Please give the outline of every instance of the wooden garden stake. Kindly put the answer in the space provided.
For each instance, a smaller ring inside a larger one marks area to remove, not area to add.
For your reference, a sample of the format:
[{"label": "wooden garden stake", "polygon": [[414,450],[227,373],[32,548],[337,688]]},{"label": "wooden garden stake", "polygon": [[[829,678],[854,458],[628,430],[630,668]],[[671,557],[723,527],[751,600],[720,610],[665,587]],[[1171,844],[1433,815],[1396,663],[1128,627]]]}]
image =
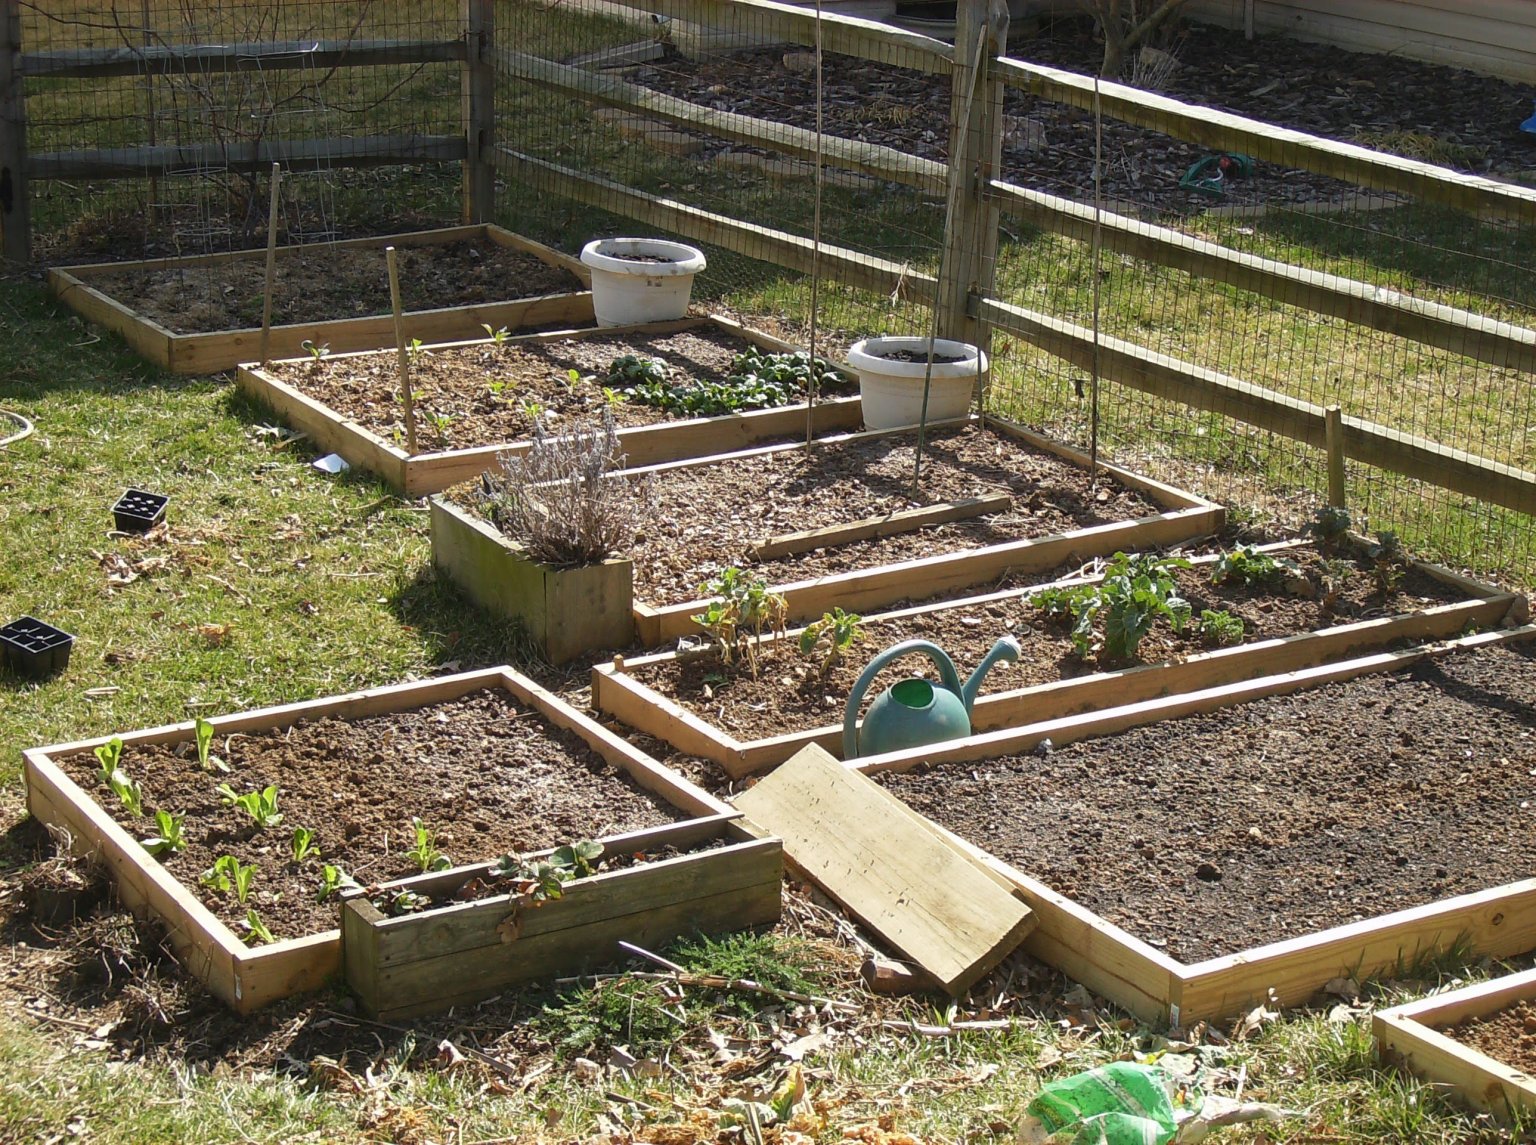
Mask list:
[{"label": "wooden garden stake", "polygon": [[396,250],[393,246],[385,247],[391,296],[394,328],[397,343],[398,365],[406,433],[407,452],[413,455],[417,452],[415,420],[409,372],[409,352],[403,336],[402,305],[398,274]]},{"label": "wooden garden stake", "polygon": [[269,211],[268,238],[266,255],[263,311],[259,357],[264,368],[270,361],[269,351],[271,326],[272,300],[274,285],[278,213],[281,177],[280,163],[274,162],[272,166]]},{"label": "wooden garden stake", "polygon": [[1344,444],[1341,406],[1331,405],[1325,409],[1325,442],[1327,458],[1328,504],[1336,508],[1344,508],[1346,496],[1345,489]]}]

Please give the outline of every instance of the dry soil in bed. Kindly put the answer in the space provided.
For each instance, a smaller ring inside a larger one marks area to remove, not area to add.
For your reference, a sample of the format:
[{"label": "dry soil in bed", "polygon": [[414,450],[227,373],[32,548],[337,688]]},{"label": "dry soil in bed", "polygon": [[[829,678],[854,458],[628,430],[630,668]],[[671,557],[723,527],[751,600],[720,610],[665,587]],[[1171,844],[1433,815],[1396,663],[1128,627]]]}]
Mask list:
[{"label": "dry soil in bed", "polygon": [[[413,361],[412,380],[419,442],[428,449],[468,449],[529,438],[539,415],[554,429],[597,426],[606,410],[620,428],[667,422],[674,415],[636,401],[626,400],[604,381],[612,361],[628,353],[662,360],[670,366],[672,383],[723,379],[729,372],[734,358],[753,344],[720,330],[702,329],[655,336],[627,335],[622,338],[599,335],[533,343],[489,342],[424,352]],[[404,440],[396,355],[392,352],[272,364],[268,373],[385,439]]]},{"label": "dry soil in bed", "polygon": [[1536,645],[1525,643],[1446,656],[1399,672],[1368,677],[1061,747],[1054,752],[932,767],[880,781],[914,808],[1186,964],[1530,877],[1536,856]]},{"label": "dry soil in bed", "polygon": [[[825,644],[805,657],[794,640],[771,641],[762,647],[756,677],[744,661],[724,666],[716,656],[691,656],[631,668],[635,679],[669,697],[740,740],[752,740],[840,722],[844,705],[860,672],[877,651],[907,639],[929,639],[951,654],[963,678],[977,665],[1000,636],[1013,635],[1024,649],[1016,665],[1001,661],[991,669],[983,693],[1029,686],[1129,665],[1075,654],[1069,623],[1050,621],[1025,595],[1010,599],[898,618],[866,621],[863,640],[823,676],[819,670]],[[1138,663],[1179,660],[1211,649],[1200,637],[1196,622],[1202,610],[1226,610],[1243,621],[1245,643],[1290,635],[1378,617],[1417,612],[1466,597],[1418,570],[1407,571],[1396,593],[1382,597],[1371,573],[1351,563],[1340,597],[1331,608],[1277,586],[1249,585],[1235,579],[1212,585],[1210,564],[1177,571],[1181,595],[1190,602],[1195,620],[1179,634],[1161,619],[1140,645]],[[926,657],[914,653],[885,668],[867,690],[870,699],[903,675],[938,676]],[[1307,577],[1316,576],[1325,556],[1310,544],[1285,552]]]},{"label": "dry soil in bed", "polygon": [[[101,784],[90,752],[64,759],[63,768],[137,838],[153,834],[155,808],[184,813],[188,850],[163,860],[166,870],[241,934],[246,907],[199,884],[199,875],[225,853],[259,864],[250,902],[279,939],[315,933],[338,925],[336,902],[316,903],[322,863],[338,864],[363,884],[376,883],[420,872],[405,853],[414,845],[413,815],[435,831],[437,845],[457,862],[469,862],[673,822],[689,816],[636,785],[627,774],[607,763],[574,734],[558,728],[499,688],[419,709],[354,720],[327,718],[274,731],[216,737],[213,751],[232,767],[229,775],[203,773],[189,745],[125,747],[120,767],[143,786],[146,818],[133,819]],[[215,789],[220,781],[243,793],[277,783],[282,824],[259,831],[244,810],[223,806]],[[289,840],[295,826],[313,829],[321,856],[292,865]]]},{"label": "dry soil in bed", "polygon": [[1520,1001],[1495,1013],[1467,1020],[1442,1031],[1448,1036],[1508,1066],[1536,1076],[1536,1002]]},{"label": "dry soil in bed", "polygon": [[[265,261],[259,257],[225,263],[176,269],[117,271],[91,277],[89,285],[180,335],[260,327],[265,287]],[[586,288],[570,271],[548,265],[533,255],[486,240],[397,249],[403,306],[410,311],[486,303],[580,291]],[[281,254],[276,262],[272,322],[279,325],[388,314],[392,310],[384,250],[319,246]]]}]

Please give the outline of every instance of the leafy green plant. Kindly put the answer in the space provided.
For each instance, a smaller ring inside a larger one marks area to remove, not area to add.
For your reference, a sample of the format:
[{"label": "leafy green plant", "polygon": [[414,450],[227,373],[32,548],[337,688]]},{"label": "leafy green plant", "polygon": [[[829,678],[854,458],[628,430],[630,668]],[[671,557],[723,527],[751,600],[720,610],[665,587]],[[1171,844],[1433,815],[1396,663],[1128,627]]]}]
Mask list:
[{"label": "leafy green plant", "polygon": [[514,378],[491,380],[487,385],[487,389],[493,398],[500,398],[506,392],[510,390],[515,390],[517,384]]},{"label": "leafy green plant", "polygon": [[[1141,642],[1160,617],[1166,618],[1175,632],[1181,632],[1188,622],[1193,609],[1179,594],[1174,570],[1191,568],[1188,560],[1118,552],[1108,561],[1102,580],[1070,588],[1060,587],[1044,590],[1030,598],[1051,620],[1071,619],[1071,638],[1078,655],[1087,658],[1099,644],[1101,658],[1112,663],[1134,659]],[[1098,635],[1097,622],[1103,617],[1102,639]]]},{"label": "leafy green plant", "polygon": [[505,855],[488,869],[493,877],[510,880],[519,885],[514,893],[527,897],[533,905],[563,897],[564,883],[593,875],[604,850],[601,844],[587,840],[555,848],[545,860],[528,860],[514,854]]},{"label": "leafy green plant", "polygon": [[413,817],[411,821],[415,839],[414,846],[406,852],[423,873],[447,869],[452,864],[449,856],[438,850],[435,843],[435,834],[423,821],[420,817]]},{"label": "leafy green plant", "polygon": [[1211,583],[1219,585],[1232,580],[1238,580],[1247,585],[1270,585],[1302,574],[1299,566],[1293,561],[1262,552],[1252,545],[1245,545],[1232,550],[1223,552],[1212,568]]},{"label": "leafy green plant", "polygon": [[633,354],[626,354],[614,359],[610,364],[604,379],[609,387],[660,386],[665,387],[671,372],[666,362],[658,358],[647,358]]},{"label": "leafy green plant", "polygon": [[505,326],[495,329],[493,329],[489,323],[482,323],[481,327],[486,333],[493,344],[500,345],[509,340],[511,336],[510,330]]},{"label": "leafy green plant", "polygon": [[1350,513],[1346,508],[1335,506],[1323,506],[1316,510],[1309,524],[1304,528],[1303,533],[1314,536],[1324,548],[1335,546],[1348,532],[1352,523]]},{"label": "leafy green plant", "polygon": [[428,409],[423,411],[423,417],[439,439],[446,440],[448,430],[455,420],[454,415]]},{"label": "leafy green plant", "polygon": [[352,890],[361,889],[360,884],[339,865],[325,864],[322,867],[322,876],[316,901],[323,902],[344,890]]},{"label": "leafy green plant", "polygon": [[243,939],[248,945],[253,943],[253,940],[258,940],[263,943],[270,944],[276,941],[274,935],[266,925],[257,911],[253,908],[246,911],[246,921],[247,931]]},{"label": "leafy green plant", "polygon": [[1378,594],[1388,597],[1397,591],[1406,570],[1407,558],[1395,533],[1389,529],[1377,533],[1376,540],[1364,547],[1363,556],[1375,581]]},{"label": "leafy green plant", "polygon": [[99,764],[98,776],[104,786],[111,786],[112,775],[119,769],[123,747],[122,739],[114,736],[105,743],[95,748],[93,753]]},{"label": "leafy green plant", "polygon": [[575,843],[555,848],[550,857],[550,862],[560,868],[571,871],[573,878],[591,877],[596,871],[595,864],[600,860],[604,852],[602,844],[589,840],[582,840]]},{"label": "leafy green plant", "polygon": [[605,403],[608,407],[612,408],[624,403],[628,400],[627,396],[622,392],[612,387],[605,386],[601,388],[602,397]]},{"label": "leafy green plant", "polygon": [[410,890],[402,890],[393,894],[381,908],[391,915],[396,916],[407,914],[424,908],[430,905],[431,901],[430,897]]},{"label": "leafy green plant", "polygon": [[311,355],[312,364],[317,364],[323,359],[329,356],[331,352],[328,343],[316,343],[308,338],[301,342],[301,347]]},{"label": "leafy green plant", "polygon": [[200,884],[221,893],[234,892],[238,902],[243,903],[247,900],[258,869],[256,863],[242,864],[234,855],[224,854],[200,875]]},{"label": "leafy green plant", "polygon": [[293,862],[302,863],[308,857],[319,854],[319,849],[315,842],[316,837],[314,831],[308,828],[300,826],[294,829],[291,838],[291,854]]},{"label": "leafy green plant", "polygon": [[260,791],[238,794],[226,783],[220,783],[217,791],[225,805],[237,807],[247,812],[259,827],[263,829],[279,825],[284,817],[278,810],[278,799],[279,789],[277,785],[269,785]]},{"label": "leafy green plant", "polygon": [[123,770],[119,769],[114,771],[108,780],[108,785],[133,817],[143,817],[142,789],[139,783],[130,778]]},{"label": "leafy green plant", "polygon": [[141,840],[141,844],[150,854],[158,856],[167,853],[175,854],[185,850],[187,845],[183,832],[184,814],[173,814],[161,808],[155,811],[156,834]]},{"label": "leafy green plant", "polygon": [[783,633],[787,618],[787,603],[782,595],[769,591],[766,581],[750,577],[737,568],[729,567],[701,588],[713,596],[705,611],[691,618],[713,637],[723,661],[729,665],[744,653],[754,678],[758,672],[757,648],[766,632]]},{"label": "leafy green plant", "polygon": [[215,730],[214,724],[202,717],[197,717],[195,724],[195,740],[197,756],[200,768],[206,772],[219,771],[228,773],[229,766],[219,757],[210,752]]},{"label": "leafy green plant", "polygon": [[1204,642],[1217,646],[1227,646],[1241,643],[1245,629],[1244,622],[1238,617],[1225,610],[1214,610],[1206,609],[1201,611],[1198,626],[1199,634]]},{"label": "leafy green plant", "polygon": [[[747,410],[773,408],[801,400],[810,387],[841,382],[841,377],[825,359],[817,358],[813,364],[807,352],[769,353],[753,347],[737,355],[726,378],[673,384],[663,363],[652,361],[652,365],[663,367],[661,371],[647,371],[642,358],[619,374],[610,366],[609,384],[624,386],[624,392],[633,399],[668,412],[694,417],[713,416]],[[615,360],[615,367],[634,355]]]},{"label": "leafy green plant", "polygon": [[539,422],[544,411],[545,407],[535,399],[530,398],[521,403],[520,410],[523,415],[531,421]]},{"label": "leafy green plant", "polygon": [[802,655],[812,656],[820,646],[825,646],[820,667],[820,675],[825,677],[837,661],[847,654],[853,645],[864,639],[863,621],[859,614],[844,611],[841,607],[836,606],[805,628],[799,637],[799,649]]},{"label": "leafy green plant", "polygon": [[418,360],[425,352],[424,348],[425,344],[421,338],[412,338],[407,346],[407,355],[409,364],[414,366]]}]

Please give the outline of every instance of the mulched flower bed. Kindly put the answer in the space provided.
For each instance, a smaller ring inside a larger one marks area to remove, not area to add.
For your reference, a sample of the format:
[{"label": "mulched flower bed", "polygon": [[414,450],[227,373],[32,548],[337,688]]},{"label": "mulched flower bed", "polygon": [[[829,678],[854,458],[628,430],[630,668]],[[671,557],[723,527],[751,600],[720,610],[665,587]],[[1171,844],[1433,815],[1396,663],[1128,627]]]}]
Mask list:
[{"label": "mulched flower bed", "polygon": [[[126,746],[119,766],[143,787],[144,818],[133,818],[101,784],[94,755],[87,752],[60,760],[65,771],[137,838],[154,834],[154,809],[185,813],[186,851],[161,858],[166,869],[237,933],[244,933],[246,908],[254,907],[278,939],[317,933],[337,926],[338,901],[316,902],[323,863],[336,864],[364,885],[421,873],[406,853],[416,843],[411,820],[418,815],[434,833],[437,846],[460,862],[488,861],[500,855],[675,822],[689,817],[608,764],[574,734],[556,727],[500,689],[417,709],[354,720],[327,718],[281,730],[216,737],[212,751],[230,765],[230,774],[202,772],[191,746]],[[199,876],[225,853],[259,866],[248,904],[199,885]],[[215,788],[222,782],[242,793],[277,783],[281,823],[259,831],[246,811],[223,805]],[[314,830],[320,856],[292,863],[290,839],[296,826]]]},{"label": "mulched flower bed", "polygon": [[[397,248],[403,309],[413,311],[582,291],[584,286],[571,272],[544,263],[533,255],[491,242],[463,241],[441,245]],[[192,334],[261,326],[266,264],[259,258],[172,270],[115,272],[91,277],[90,285],[175,333]],[[272,323],[276,325],[390,314],[391,300],[385,256],[383,250],[317,246],[300,253],[281,252],[275,264]]]},{"label": "mulched flower bed", "polygon": [[[539,416],[553,432],[599,424],[606,412],[618,427],[649,425],[674,419],[678,415],[629,399],[605,381],[610,365],[622,355],[633,354],[667,362],[675,384],[725,378],[736,356],[751,347],[751,343],[718,330],[700,329],[662,335],[593,336],[538,343],[489,342],[417,354],[411,372],[419,440],[432,449],[462,449],[528,438]],[[403,440],[404,430],[396,355],[381,353],[322,360],[273,363],[265,372],[384,438]],[[854,391],[852,384],[822,389],[823,396],[840,396]]]},{"label": "mulched flower bed", "polygon": [[[865,623],[865,638],[823,676],[818,670],[825,647],[802,656],[795,640],[775,640],[762,646],[756,678],[745,661],[725,666],[716,655],[694,656],[627,668],[634,678],[744,741],[839,722],[856,678],[876,652],[901,641],[926,638],[949,653],[964,679],[1001,635],[1013,635],[1024,649],[1017,663],[998,662],[989,673],[982,693],[1028,686],[1128,665],[1075,654],[1069,623],[1050,620],[1025,596],[968,607]],[[1212,585],[1210,564],[1176,572],[1181,594],[1191,604],[1194,619],[1181,635],[1161,620],[1141,643],[1138,660],[1145,663],[1183,659],[1215,647],[1200,638],[1197,621],[1203,609],[1228,611],[1244,623],[1243,643],[1290,635],[1383,616],[1415,612],[1466,598],[1446,585],[1416,570],[1407,571],[1397,591],[1383,597],[1371,573],[1350,561],[1340,597],[1330,608],[1277,586],[1247,585],[1236,578]],[[915,653],[889,666],[870,684],[869,699],[903,675],[937,676],[926,657]],[[1327,557],[1312,545],[1285,551],[1304,577],[1317,577]]]},{"label": "mulched flower bed", "polygon": [[882,775],[878,780],[915,809],[1186,964],[1526,878],[1536,858],[1536,645],[1525,643],[1449,655],[1396,673],[1371,676],[1069,745],[1049,752]]},{"label": "mulched flower bed", "polygon": [[1536,1075],[1536,1002],[1519,1001],[1497,1012],[1468,1020],[1442,1030],[1444,1034],[1517,1070]]}]

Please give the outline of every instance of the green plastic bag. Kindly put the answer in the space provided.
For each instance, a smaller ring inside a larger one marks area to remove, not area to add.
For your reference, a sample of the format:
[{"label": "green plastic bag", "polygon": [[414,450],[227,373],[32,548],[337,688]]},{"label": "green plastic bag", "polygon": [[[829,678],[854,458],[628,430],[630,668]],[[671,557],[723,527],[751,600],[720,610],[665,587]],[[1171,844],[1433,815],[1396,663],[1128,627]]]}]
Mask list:
[{"label": "green plastic bag", "polygon": [[1180,1094],[1176,1083],[1159,1067],[1127,1062],[1118,1062],[1048,1083],[1027,1107],[1019,1139],[1024,1142],[1051,1142],[1063,1145],[1169,1145],[1181,1123],[1204,1102],[1198,1090]]}]

